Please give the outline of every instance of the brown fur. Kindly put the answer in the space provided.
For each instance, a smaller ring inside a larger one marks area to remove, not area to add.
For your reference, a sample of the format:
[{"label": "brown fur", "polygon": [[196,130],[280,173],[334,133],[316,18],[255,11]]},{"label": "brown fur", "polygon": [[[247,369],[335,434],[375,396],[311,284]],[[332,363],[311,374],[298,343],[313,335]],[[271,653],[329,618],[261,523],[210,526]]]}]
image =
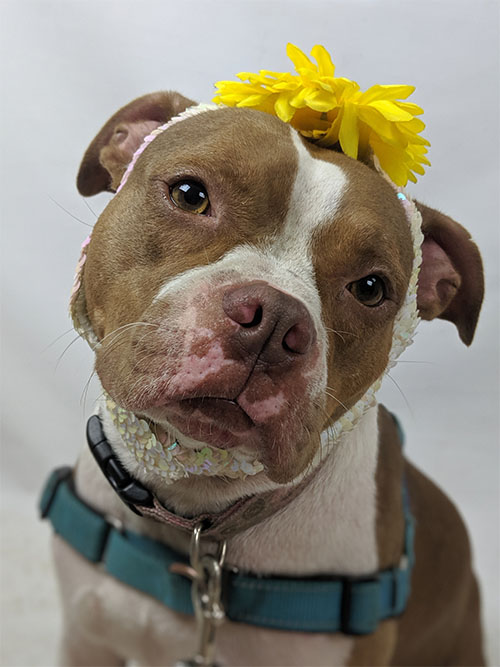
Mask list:
[{"label": "brown fur", "polygon": [[[313,150],[313,154],[337,163],[349,176],[349,190],[339,214],[331,225],[319,231],[313,241],[313,255],[315,259],[315,273],[323,307],[323,318],[332,329],[329,336],[329,386],[335,387],[335,395],[340,403],[330,399],[328,405],[329,423],[335,421],[345,410],[344,406],[351,407],[383,372],[392,340],[393,320],[406,295],[412,264],[412,241],[402,208],[394,196],[391,186],[379,175],[364,165],[336,153]],[[383,275],[388,285],[388,298],[379,308],[368,308],[359,303],[345,289],[345,285],[373,273]]]},{"label": "brown fur", "polygon": [[374,634],[357,639],[349,664],[357,667],[374,665],[414,666],[457,665],[480,666],[485,664],[481,643],[478,587],[471,568],[471,556],[466,528],[456,508],[435,484],[405,460],[392,417],[382,405],[379,409],[379,455],[377,471],[377,537],[380,569],[397,566],[403,550],[403,515],[401,493],[401,480],[404,474],[407,481],[412,512],[416,521],[415,564],[412,576],[410,601],[404,613],[399,619],[383,622]]}]

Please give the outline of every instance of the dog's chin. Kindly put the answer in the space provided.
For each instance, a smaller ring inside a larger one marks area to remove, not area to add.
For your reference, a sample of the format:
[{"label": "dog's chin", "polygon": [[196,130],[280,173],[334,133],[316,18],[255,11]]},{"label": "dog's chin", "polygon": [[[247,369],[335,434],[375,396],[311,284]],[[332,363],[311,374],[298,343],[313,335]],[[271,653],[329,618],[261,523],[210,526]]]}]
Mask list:
[{"label": "dog's chin", "polygon": [[197,398],[171,402],[165,406],[151,408],[144,413],[155,425],[154,429],[164,442],[176,440],[184,447],[199,449],[207,445],[221,449],[236,450],[254,460],[262,463],[268,480],[281,485],[292,482],[303,473],[313,459],[319,445],[319,434],[313,441],[291,431],[284,439],[281,428],[275,433],[255,423],[235,401],[217,398]]}]

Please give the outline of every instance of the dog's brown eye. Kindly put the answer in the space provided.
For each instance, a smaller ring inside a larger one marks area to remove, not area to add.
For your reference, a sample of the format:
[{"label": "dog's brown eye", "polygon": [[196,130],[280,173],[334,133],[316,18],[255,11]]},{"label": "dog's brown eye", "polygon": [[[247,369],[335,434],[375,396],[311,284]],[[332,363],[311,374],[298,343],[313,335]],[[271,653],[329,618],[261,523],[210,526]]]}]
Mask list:
[{"label": "dog's brown eye", "polygon": [[384,281],[378,275],[369,275],[350,284],[348,288],[356,299],[366,306],[373,307],[380,305],[385,300],[386,294]]},{"label": "dog's brown eye", "polygon": [[210,204],[207,192],[203,185],[194,181],[187,180],[176,183],[170,187],[170,198],[176,206],[186,211],[198,214],[206,214]]}]

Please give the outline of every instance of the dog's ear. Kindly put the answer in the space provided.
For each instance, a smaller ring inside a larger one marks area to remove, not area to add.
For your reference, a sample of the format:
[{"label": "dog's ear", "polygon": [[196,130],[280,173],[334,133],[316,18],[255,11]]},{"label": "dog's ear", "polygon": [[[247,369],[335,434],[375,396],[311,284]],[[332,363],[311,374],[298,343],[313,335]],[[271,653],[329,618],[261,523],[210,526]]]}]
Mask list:
[{"label": "dog's ear", "polygon": [[90,196],[105,190],[113,192],[118,186],[125,170],[131,160],[134,153],[147,135],[157,127],[195,103],[176,92],[168,91],[149,94],[134,100],[116,112],[101,129],[88,148],[82,160],[77,178],[77,188],[81,195]]},{"label": "dog's ear", "polygon": [[482,261],[478,249],[467,230],[449,217],[416,201],[423,220],[422,227],[424,238],[422,246],[422,264],[418,280],[417,303],[420,315],[425,321],[437,317],[453,322],[457,327],[461,340],[467,345],[471,344],[477,323],[484,293],[484,281]]}]

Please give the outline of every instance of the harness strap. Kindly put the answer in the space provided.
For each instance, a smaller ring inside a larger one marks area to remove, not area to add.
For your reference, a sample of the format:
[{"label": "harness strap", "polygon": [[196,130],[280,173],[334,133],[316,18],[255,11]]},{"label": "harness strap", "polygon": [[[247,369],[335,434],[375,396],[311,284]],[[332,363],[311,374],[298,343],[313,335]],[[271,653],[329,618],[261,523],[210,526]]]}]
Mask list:
[{"label": "harness strap", "polygon": [[[388,569],[366,577],[340,577],[328,576],[301,578],[281,577],[264,577],[225,569],[223,584],[225,612],[230,620],[273,629],[310,632],[341,632],[345,634],[360,635],[373,633],[382,620],[400,615],[405,609],[410,590],[410,580],[413,561],[413,544],[414,524],[405,490],[403,496],[405,523],[405,551],[399,567]],[[187,558],[161,543],[128,530],[121,530],[78,497],[73,487],[71,468],[66,467],[53,471],[46,484],[40,502],[41,517],[47,517],[57,533],[87,560],[99,564],[111,575],[120,581],[153,597],[177,612],[192,614],[191,585],[188,579],[169,570],[174,563],[188,563]]]}]

